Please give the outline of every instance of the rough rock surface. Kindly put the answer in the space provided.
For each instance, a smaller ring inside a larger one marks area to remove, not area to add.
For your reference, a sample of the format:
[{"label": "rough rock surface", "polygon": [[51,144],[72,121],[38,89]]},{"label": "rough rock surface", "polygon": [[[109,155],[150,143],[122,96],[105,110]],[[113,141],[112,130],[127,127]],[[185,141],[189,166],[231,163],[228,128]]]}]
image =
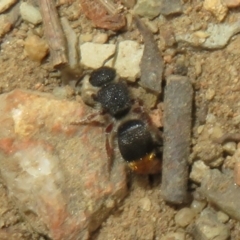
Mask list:
[{"label": "rough rock surface", "polygon": [[110,211],[126,194],[126,177],[124,164],[116,160],[113,165],[110,174],[108,170],[108,165],[105,147],[105,139],[104,128],[91,124],[77,125],[73,124],[89,115],[91,110],[81,103],[53,98],[52,95],[18,90],[1,95],[0,116],[0,154],[1,174],[9,193],[9,197],[13,200],[21,215],[30,223],[34,230],[53,239],[88,239],[89,233],[99,227]]},{"label": "rough rock surface", "polygon": [[211,170],[213,171],[209,171],[203,179],[201,187],[201,190],[203,194],[207,199],[208,201],[212,203],[224,212],[226,213],[233,218],[238,219],[236,220],[240,221],[240,204],[239,200],[240,196],[240,191],[239,187],[235,184],[234,183],[233,179],[225,174],[221,174],[219,170]]}]

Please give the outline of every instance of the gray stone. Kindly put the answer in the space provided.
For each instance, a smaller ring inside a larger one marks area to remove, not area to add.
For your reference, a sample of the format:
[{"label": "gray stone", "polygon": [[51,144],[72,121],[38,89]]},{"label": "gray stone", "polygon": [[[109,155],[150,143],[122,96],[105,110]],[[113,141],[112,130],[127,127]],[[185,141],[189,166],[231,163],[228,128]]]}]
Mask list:
[{"label": "gray stone", "polygon": [[230,237],[230,232],[226,225],[225,225],[218,221],[216,214],[211,210],[209,209],[204,209],[199,218],[196,220],[193,230],[194,228],[193,233],[194,239],[207,240],[226,240]]},{"label": "gray stone", "polygon": [[208,172],[204,177],[202,181],[201,188],[200,188],[202,193],[207,199],[210,203],[212,203],[216,206],[221,210],[226,213],[231,217],[240,221],[240,188],[234,182],[232,178],[224,174],[222,174],[219,170],[213,169],[215,170],[208,171]]},{"label": "gray stone", "polygon": [[139,0],[135,6],[134,9],[134,13],[138,15],[150,18],[154,18],[158,16],[160,13],[160,11],[161,1],[157,0]]}]

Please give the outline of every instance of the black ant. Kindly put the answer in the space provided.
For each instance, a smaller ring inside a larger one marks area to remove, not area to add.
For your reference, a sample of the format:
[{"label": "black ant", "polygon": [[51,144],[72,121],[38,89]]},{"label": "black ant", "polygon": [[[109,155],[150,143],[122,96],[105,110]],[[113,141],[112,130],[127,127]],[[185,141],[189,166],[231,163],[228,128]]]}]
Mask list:
[{"label": "black ant", "polygon": [[[115,69],[108,67],[102,67],[95,70],[90,74],[89,82],[92,86],[97,88],[97,93],[92,95],[92,99],[100,104],[104,114],[107,113],[118,123],[116,134],[119,150],[122,157],[127,163],[131,170],[137,173],[144,174],[154,174],[160,172],[161,168],[161,162],[159,158],[159,147],[161,144],[162,139],[160,135],[160,131],[152,126],[144,111],[138,108],[134,109],[132,100],[127,85],[122,81],[114,81],[116,77],[116,73]],[[112,161],[113,150],[107,136],[106,139],[106,148],[109,159]],[[106,133],[108,134],[112,132],[113,124],[110,124],[106,129]],[[128,118],[136,112],[138,117]],[[133,114],[130,114],[131,110]],[[139,117],[139,113],[142,118]]]}]

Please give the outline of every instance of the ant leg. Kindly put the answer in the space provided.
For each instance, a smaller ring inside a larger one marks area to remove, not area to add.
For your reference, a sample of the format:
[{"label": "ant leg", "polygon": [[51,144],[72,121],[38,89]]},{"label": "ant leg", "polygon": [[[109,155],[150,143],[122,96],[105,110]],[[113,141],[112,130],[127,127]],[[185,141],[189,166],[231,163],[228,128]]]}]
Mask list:
[{"label": "ant leg", "polygon": [[113,144],[113,140],[112,135],[109,140],[109,134],[112,134],[113,127],[113,123],[111,123],[106,127],[105,131],[106,135],[106,140],[105,144],[108,160],[108,173],[110,174],[113,164],[114,152]]},{"label": "ant leg", "polygon": [[132,110],[133,113],[138,114],[139,114],[141,118],[150,125],[152,125],[152,122],[150,117],[146,109],[145,109],[143,101],[141,99],[137,98],[138,99],[134,99],[134,103],[132,104],[134,104]]},{"label": "ant leg", "polygon": [[154,141],[160,145],[162,145],[163,134],[162,133],[153,123],[151,117],[149,115],[148,111],[144,108],[144,104],[142,100],[138,98],[136,99],[134,99],[134,106],[132,111],[137,114],[139,114],[142,119],[147,123],[154,139]]},{"label": "ant leg", "polygon": [[100,118],[99,120],[98,117],[100,115],[105,115],[105,112],[103,111],[97,111],[93,113],[86,116],[85,118],[75,122],[72,122],[69,124],[74,125],[82,125],[97,122],[95,123],[101,124]]}]

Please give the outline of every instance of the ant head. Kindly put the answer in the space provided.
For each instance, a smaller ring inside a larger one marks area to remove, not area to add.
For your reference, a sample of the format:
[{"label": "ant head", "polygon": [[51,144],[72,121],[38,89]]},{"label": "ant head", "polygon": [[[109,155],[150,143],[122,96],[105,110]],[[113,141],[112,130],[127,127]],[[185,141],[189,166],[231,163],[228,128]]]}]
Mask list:
[{"label": "ant head", "polygon": [[102,67],[95,70],[91,73],[89,81],[92,85],[92,86],[97,87],[101,87],[107,84],[115,79],[116,75],[116,70],[112,68],[108,67]]}]

